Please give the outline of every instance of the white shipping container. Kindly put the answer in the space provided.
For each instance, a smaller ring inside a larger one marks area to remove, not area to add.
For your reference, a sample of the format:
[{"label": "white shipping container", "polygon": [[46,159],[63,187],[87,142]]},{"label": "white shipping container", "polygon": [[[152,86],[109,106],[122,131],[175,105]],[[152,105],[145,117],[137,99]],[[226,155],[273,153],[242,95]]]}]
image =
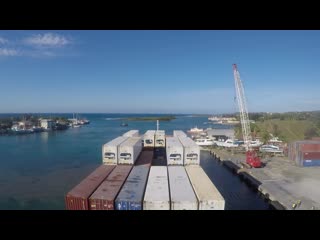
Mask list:
[{"label": "white shipping container", "polygon": [[180,130],[174,130],[173,132],[173,136],[176,137],[187,137],[187,134]]},{"label": "white shipping container", "polygon": [[182,144],[184,148],[184,165],[200,165],[200,148],[191,138],[187,137],[188,138],[181,137],[179,139]]},{"label": "white shipping container", "polygon": [[197,210],[198,208],[198,201],[193,189],[186,172],[185,168],[182,166],[168,166],[169,185],[171,200],[171,210]]},{"label": "white shipping container", "polygon": [[131,130],[127,132],[122,135],[122,136],[131,137],[139,137],[139,130]]},{"label": "white shipping container", "polygon": [[170,204],[169,187],[167,167],[165,166],[152,166],[150,169],[147,185],[144,198],[143,207],[144,210],[170,210]]},{"label": "white shipping container", "polygon": [[118,153],[119,145],[128,139],[128,137],[120,136],[110,141],[102,146],[102,156],[103,164],[112,165],[117,164],[118,162]]},{"label": "white shipping container", "polygon": [[155,132],[157,131],[153,130],[148,130],[144,135],[144,147],[154,147],[155,145]]},{"label": "white shipping container", "polygon": [[177,137],[166,137],[166,149],[167,161],[168,165],[183,165],[184,161],[184,150],[183,146]]},{"label": "white shipping container", "polygon": [[163,147],[167,146],[165,144],[165,131],[163,130],[159,130],[155,132],[155,147]]},{"label": "white shipping container", "polygon": [[197,197],[199,201],[199,210],[224,210],[225,208],[225,201],[224,199],[218,190],[204,171],[201,166],[192,165],[194,166],[186,166],[185,168]]},{"label": "white shipping container", "polygon": [[133,165],[138,157],[142,149],[142,146],[141,137],[129,137],[128,139],[119,145],[118,156],[118,164],[129,164]]}]

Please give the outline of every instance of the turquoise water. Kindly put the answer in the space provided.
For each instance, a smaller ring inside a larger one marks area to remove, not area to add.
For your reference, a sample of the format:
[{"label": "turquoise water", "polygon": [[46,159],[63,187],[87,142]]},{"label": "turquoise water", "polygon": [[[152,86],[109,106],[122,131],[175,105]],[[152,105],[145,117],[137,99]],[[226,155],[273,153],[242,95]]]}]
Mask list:
[{"label": "turquoise water", "polygon": [[[156,122],[128,122],[129,126],[125,127],[120,126],[122,121],[118,118],[130,116],[143,116],[138,114],[127,115],[121,114],[82,114],[81,116],[87,118],[91,123],[80,128],[75,128],[62,131],[37,133],[28,135],[13,136],[0,136],[0,209],[64,209],[64,195],[73,187],[98,166],[102,162],[101,149],[102,145],[107,142],[131,129],[138,129],[142,133],[150,129],[156,129]],[[195,126],[199,128],[216,127],[208,124],[207,117],[193,117],[180,115],[174,120],[167,122],[160,122],[160,129],[166,130],[166,134],[172,134],[174,129],[178,129],[186,131]],[[252,196],[252,205],[260,209],[267,209],[267,204],[263,204],[261,199]],[[204,167],[206,172],[210,172],[213,165],[208,164],[206,159]],[[243,194],[255,196],[257,195],[250,190]],[[229,209],[238,208],[233,206],[240,206],[229,204]],[[71,118],[73,114],[61,115]],[[232,173],[224,173],[228,175]],[[228,178],[224,177],[229,182]]]}]

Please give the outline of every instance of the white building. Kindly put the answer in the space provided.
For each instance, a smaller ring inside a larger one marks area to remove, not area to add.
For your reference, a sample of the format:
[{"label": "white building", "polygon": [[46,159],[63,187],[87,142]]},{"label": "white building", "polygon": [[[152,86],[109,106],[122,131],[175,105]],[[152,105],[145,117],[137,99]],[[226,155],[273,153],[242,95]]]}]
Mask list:
[{"label": "white building", "polygon": [[228,138],[233,139],[234,139],[235,135],[234,134],[234,129],[212,129],[207,131],[207,134],[209,138],[217,140],[220,139],[224,139],[224,140]]},{"label": "white building", "polygon": [[49,119],[42,119],[41,118],[40,123],[41,128],[48,130],[48,129],[52,129],[56,124],[53,120]]}]

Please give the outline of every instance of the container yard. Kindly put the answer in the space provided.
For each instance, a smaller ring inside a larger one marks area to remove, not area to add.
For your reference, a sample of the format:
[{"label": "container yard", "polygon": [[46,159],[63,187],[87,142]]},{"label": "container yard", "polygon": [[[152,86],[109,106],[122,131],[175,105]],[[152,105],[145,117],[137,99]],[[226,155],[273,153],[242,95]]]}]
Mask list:
[{"label": "container yard", "polygon": [[200,163],[200,148],[191,138],[187,137],[188,138],[182,137],[179,138],[179,139],[184,149],[184,165],[199,165]]},{"label": "container yard", "polygon": [[180,130],[174,130],[173,132],[173,136],[176,137],[180,138],[181,137],[187,137],[187,134]]},{"label": "container yard", "polygon": [[165,131],[163,130],[157,130],[155,133],[155,147],[165,147]]},{"label": "container yard", "polygon": [[115,205],[117,210],[142,210],[143,208],[143,199],[147,180],[150,167],[141,165],[142,166],[134,166],[132,170],[122,188],[117,198],[116,197]]},{"label": "container yard", "polygon": [[[211,152],[218,161],[227,168],[236,174],[245,182],[250,186],[258,191],[268,200],[271,205],[278,209],[293,210],[307,210],[320,209],[320,188],[318,187],[320,183],[319,166],[305,167],[296,164],[298,163],[288,157],[269,157],[262,159],[264,166],[263,168],[242,168],[240,163],[245,160],[245,156],[238,154],[231,154],[231,153],[221,149],[213,149]],[[308,146],[305,150],[310,150],[314,151],[315,146],[312,147]]]},{"label": "container yard", "polygon": [[153,130],[148,130],[144,135],[143,139],[144,141],[144,147],[147,148],[154,148],[155,146],[155,132],[157,131]]},{"label": "container yard", "polygon": [[199,210],[224,210],[225,208],[225,200],[204,171],[201,167],[195,165],[185,166],[186,171],[188,175],[199,202]]},{"label": "container yard", "polygon": [[119,145],[118,158],[118,164],[129,164],[133,165],[142,150],[142,146],[141,137],[129,137],[128,139]]},{"label": "container yard", "polygon": [[[94,171],[69,192],[65,198],[66,209],[71,210],[185,210],[209,209],[213,210],[224,209],[224,201],[220,194],[208,177],[204,172],[200,166],[187,172],[183,164],[184,147],[178,137],[169,137],[165,138],[164,131],[155,131],[155,139],[158,132],[158,140],[164,139],[164,146],[151,148],[142,148],[142,137],[128,137],[121,136],[103,145],[103,155],[107,152],[118,151],[118,162],[106,163],[103,158],[103,164]],[[187,150],[189,154],[195,152],[191,144],[187,142],[190,138],[184,136],[182,131],[175,131],[180,137],[186,141]],[[177,164],[177,160],[181,166],[167,166],[173,164]],[[167,163],[166,154],[171,162]],[[193,182],[190,182],[188,175],[189,174]],[[199,198],[200,204],[199,205],[197,197]],[[182,156],[177,159],[177,155]]]},{"label": "container yard", "polygon": [[66,195],[65,199],[66,205],[66,209],[71,210],[89,210],[89,198],[91,195],[99,186],[112,171],[115,167],[116,166],[108,165],[102,165],[99,167],[87,177],[83,180]]},{"label": "container yard", "polygon": [[127,132],[122,135],[122,136],[129,137],[139,137],[139,131],[137,130],[131,130]]},{"label": "container yard", "polygon": [[184,161],[184,150],[183,146],[177,137],[166,137],[166,148],[167,164],[170,165],[183,165]]},{"label": "container yard", "polygon": [[198,208],[198,201],[185,169],[185,167],[181,166],[168,166],[169,187],[170,191],[171,201],[171,210],[197,210]]},{"label": "container yard", "polygon": [[170,201],[169,188],[168,175],[167,166],[152,166],[149,175],[146,189],[144,198],[143,207],[144,210],[170,210]]},{"label": "container yard", "polygon": [[103,164],[112,164],[116,165],[118,162],[118,153],[119,145],[128,139],[128,137],[120,136],[110,141],[102,146],[102,154]]},{"label": "container yard", "polygon": [[122,187],[130,172],[133,166],[119,165],[114,168],[112,172],[101,184],[91,196],[89,199],[89,204],[90,210],[114,210],[115,200]]}]

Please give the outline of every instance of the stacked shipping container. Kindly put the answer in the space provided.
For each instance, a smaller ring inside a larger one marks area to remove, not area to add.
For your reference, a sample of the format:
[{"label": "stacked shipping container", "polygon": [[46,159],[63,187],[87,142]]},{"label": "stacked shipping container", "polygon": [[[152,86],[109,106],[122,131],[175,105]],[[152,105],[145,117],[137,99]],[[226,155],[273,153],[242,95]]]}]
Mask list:
[{"label": "stacked shipping container", "polygon": [[169,187],[170,191],[171,201],[171,210],[197,210],[198,208],[198,201],[188,177],[185,168],[182,166],[168,166]]},{"label": "stacked shipping container", "polygon": [[294,142],[289,145],[288,154],[288,158],[295,162],[297,165],[303,167],[320,166],[320,141],[298,141]]},{"label": "stacked shipping container", "polygon": [[126,165],[119,165],[115,167],[115,168],[109,176],[108,176],[91,196],[89,200],[89,204],[90,210],[114,210],[114,202],[117,196],[129,174],[132,168],[132,166]]},{"label": "stacked shipping container", "polygon": [[197,197],[199,202],[199,210],[224,210],[225,206],[225,200],[204,171],[200,166],[192,165],[194,166],[186,166],[185,168]]},{"label": "stacked shipping container", "polygon": [[199,165],[200,163],[200,148],[191,138],[187,137],[180,137],[179,139],[184,149],[184,165]]},{"label": "stacked shipping container", "polygon": [[154,153],[153,151],[143,150],[139,156],[135,163],[136,166],[143,165],[148,166],[150,167],[152,163],[153,159]]},{"label": "stacked shipping container", "polygon": [[141,165],[139,166],[134,166],[131,172],[123,186],[115,202],[115,206],[117,210],[142,210],[143,208],[143,199],[147,180],[150,167],[145,165]]},{"label": "stacked shipping container", "polygon": [[167,146],[165,144],[165,131],[163,130],[159,130],[155,132],[155,147],[163,147]]},{"label": "stacked shipping container", "polygon": [[167,167],[165,166],[152,166],[150,169],[149,177],[148,178],[147,185],[144,198],[143,207],[144,210],[170,210],[170,204],[169,187]]},{"label": "stacked shipping container", "polygon": [[167,164],[170,165],[183,165],[184,161],[184,150],[183,146],[177,137],[166,137],[166,148]]},{"label": "stacked shipping container", "polygon": [[131,130],[127,132],[122,135],[122,136],[129,137],[139,137],[139,130]]},{"label": "stacked shipping container", "polygon": [[138,157],[142,149],[142,146],[141,137],[129,137],[128,139],[120,144],[118,150],[118,164],[128,164],[133,165]]},{"label": "stacked shipping container", "polygon": [[187,134],[180,130],[174,130],[173,132],[173,136],[176,137],[180,138],[181,137],[187,137]]},{"label": "stacked shipping container", "polygon": [[[137,134],[138,130],[133,130],[126,133],[127,137],[121,136],[109,142],[103,146],[103,163],[109,165],[102,165],[97,169],[66,195],[65,200],[67,209],[82,210],[111,210],[115,209],[120,210],[151,210],[210,209],[224,209],[224,199],[218,191],[200,166],[171,166],[167,167],[167,165],[198,165],[200,161],[200,149],[183,131],[174,131],[174,137],[169,137],[165,138],[165,131],[147,131],[143,139],[155,133],[153,142],[157,143],[163,142],[162,146],[155,147],[153,151],[142,149],[142,144],[141,137],[131,137]],[[301,154],[305,167],[310,159],[320,159],[320,147],[313,145],[308,147],[302,144],[304,150],[309,150]],[[291,157],[298,156],[295,150],[298,146],[297,142],[290,149],[289,154]],[[110,164],[129,164],[115,166]],[[168,163],[165,161],[168,157]],[[159,165],[155,167],[150,165]]]},{"label": "stacked shipping container", "polygon": [[153,130],[148,130],[144,135],[144,147],[147,148],[153,149],[155,146],[155,132],[157,131]]},{"label": "stacked shipping container", "polygon": [[99,167],[93,172],[83,180],[69,192],[67,194],[65,198],[66,209],[69,210],[89,210],[89,198],[91,195],[106,178],[112,171],[115,167],[116,166],[108,165],[102,165]]},{"label": "stacked shipping container", "polygon": [[118,153],[119,145],[128,139],[128,137],[120,136],[107,143],[102,146],[102,154],[103,164],[112,164],[116,165],[118,162]]}]

